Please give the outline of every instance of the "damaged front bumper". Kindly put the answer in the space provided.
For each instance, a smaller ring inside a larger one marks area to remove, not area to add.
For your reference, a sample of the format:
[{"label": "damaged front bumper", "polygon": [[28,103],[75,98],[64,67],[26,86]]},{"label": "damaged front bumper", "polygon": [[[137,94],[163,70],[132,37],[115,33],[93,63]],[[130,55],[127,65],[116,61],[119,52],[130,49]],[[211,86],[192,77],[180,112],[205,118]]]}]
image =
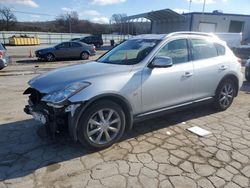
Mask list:
[{"label": "damaged front bumper", "polygon": [[52,135],[65,129],[68,129],[71,137],[75,140],[76,140],[75,130],[75,121],[72,121],[72,119],[75,119],[76,112],[80,110],[77,109],[82,105],[80,104],[76,104],[66,103],[63,105],[57,105],[50,103],[48,103],[41,101],[43,94],[39,93],[36,89],[29,88],[23,93],[25,94],[29,94],[29,96],[28,105],[25,106],[24,111],[27,115],[32,115],[35,120],[38,121],[44,125],[45,125],[48,132],[52,133]]}]

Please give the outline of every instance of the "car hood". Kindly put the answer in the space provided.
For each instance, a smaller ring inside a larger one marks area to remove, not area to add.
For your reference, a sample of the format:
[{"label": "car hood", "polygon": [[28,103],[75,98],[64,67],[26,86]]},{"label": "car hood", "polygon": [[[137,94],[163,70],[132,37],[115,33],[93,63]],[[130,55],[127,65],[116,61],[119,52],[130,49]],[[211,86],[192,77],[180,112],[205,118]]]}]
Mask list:
[{"label": "car hood", "polygon": [[38,51],[42,52],[46,52],[54,50],[54,47],[48,47],[50,48],[45,48],[37,50]]},{"label": "car hood", "polygon": [[75,82],[82,81],[89,81],[93,79],[100,79],[104,76],[107,76],[113,74],[120,74],[126,72],[130,72],[133,66],[129,65],[118,65],[102,63],[92,61],[87,63],[75,65],[68,66],[51,71],[40,75],[36,77],[29,81],[29,85],[33,88],[39,91],[44,94],[53,92],[62,89],[68,85]]}]

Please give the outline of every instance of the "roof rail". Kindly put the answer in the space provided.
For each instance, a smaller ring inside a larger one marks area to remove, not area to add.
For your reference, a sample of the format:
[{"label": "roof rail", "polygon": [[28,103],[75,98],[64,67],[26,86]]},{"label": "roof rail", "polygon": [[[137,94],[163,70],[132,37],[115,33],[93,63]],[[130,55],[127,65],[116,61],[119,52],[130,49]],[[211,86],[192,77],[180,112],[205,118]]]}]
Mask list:
[{"label": "roof rail", "polygon": [[197,32],[193,32],[185,31],[183,32],[174,32],[167,35],[167,37],[171,36],[186,35],[195,35],[206,36],[211,37],[215,37],[217,36],[212,33]]}]

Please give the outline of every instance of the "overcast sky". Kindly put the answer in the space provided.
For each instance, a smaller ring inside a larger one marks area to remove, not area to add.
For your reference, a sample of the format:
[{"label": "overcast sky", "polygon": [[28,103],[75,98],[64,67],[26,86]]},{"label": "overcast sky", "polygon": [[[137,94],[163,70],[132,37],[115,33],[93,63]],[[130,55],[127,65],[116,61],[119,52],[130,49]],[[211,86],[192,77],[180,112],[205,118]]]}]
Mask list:
[{"label": "overcast sky", "polygon": [[[58,15],[68,11],[77,11],[81,19],[88,19],[88,20],[100,23],[108,23],[109,19],[113,13],[125,13],[128,15],[132,15],[149,11],[162,9],[169,8],[176,11],[181,13],[188,12],[190,0],[0,0],[0,6],[7,6],[13,8],[13,10],[25,12],[40,13],[39,15],[31,15],[15,12],[16,17],[20,21],[37,21],[52,20]],[[214,10],[221,10],[225,13],[250,14],[250,0],[206,0],[206,4],[205,11],[210,12]],[[191,7],[191,11],[202,11],[203,4],[204,0],[192,0]]]}]

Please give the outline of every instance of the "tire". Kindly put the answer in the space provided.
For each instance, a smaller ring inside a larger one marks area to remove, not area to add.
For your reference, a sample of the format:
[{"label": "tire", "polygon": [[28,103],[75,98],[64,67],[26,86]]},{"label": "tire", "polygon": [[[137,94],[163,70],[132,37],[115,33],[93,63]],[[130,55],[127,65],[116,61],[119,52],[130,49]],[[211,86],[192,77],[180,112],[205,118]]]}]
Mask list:
[{"label": "tire", "polygon": [[250,67],[246,67],[245,70],[245,76],[246,80],[250,82]]},{"label": "tire", "polygon": [[96,103],[87,108],[87,109],[82,115],[79,122],[77,132],[79,141],[82,145],[92,149],[103,149],[108,147],[112,145],[119,140],[122,136],[124,132],[125,128],[125,123],[126,121],[124,112],[121,107],[117,104],[111,101],[107,100],[96,102]]},{"label": "tire", "polygon": [[81,59],[84,60],[88,60],[89,58],[89,53],[87,52],[82,52],[81,55]]},{"label": "tire", "polygon": [[95,44],[96,48],[100,48],[101,46],[101,44],[97,43],[96,42],[96,46]]},{"label": "tire", "polygon": [[51,62],[55,60],[55,56],[51,53],[48,53],[45,58],[47,60],[45,61]]},{"label": "tire", "polygon": [[225,79],[225,80],[221,82],[217,89],[215,97],[214,106],[216,110],[223,111],[230,107],[234,99],[236,92],[236,87],[234,82],[230,79]]}]

